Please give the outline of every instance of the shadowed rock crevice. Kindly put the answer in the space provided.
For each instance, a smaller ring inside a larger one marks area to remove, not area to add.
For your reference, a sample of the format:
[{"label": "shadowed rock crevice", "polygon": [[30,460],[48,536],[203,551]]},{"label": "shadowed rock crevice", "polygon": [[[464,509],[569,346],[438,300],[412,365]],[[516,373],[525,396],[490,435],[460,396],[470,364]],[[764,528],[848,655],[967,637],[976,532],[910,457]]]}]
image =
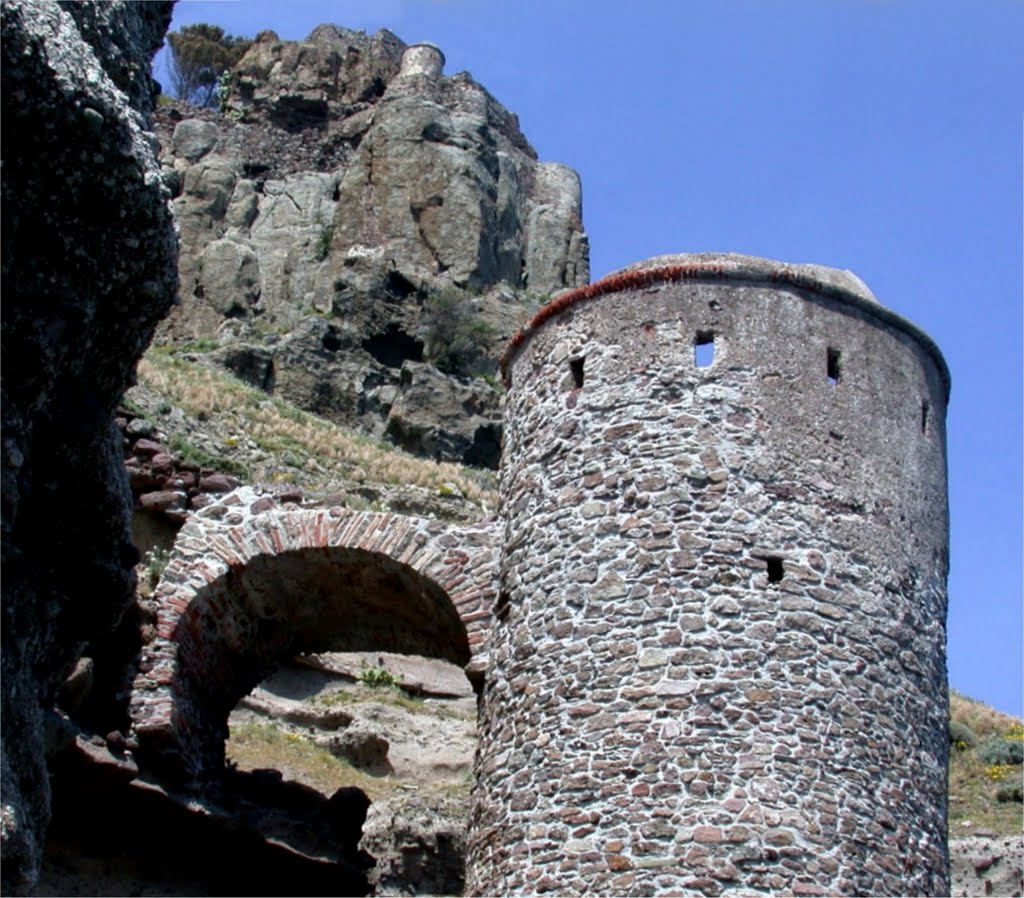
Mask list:
[{"label": "shadowed rock crevice", "polygon": [[387,367],[400,369],[405,361],[423,362],[424,345],[422,341],[411,336],[402,330],[397,323],[391,322],[384,332],[372,335],[363,341],[362,348],[371,354],[378,362]]},{"label": "shadowed rock crevice", "polygon": [[[364,895],[369,893],[368,873],[374,860],[357,847],[369,802],[359,789],[340,789],[330,798],[295,783],[285,783],[274,771],[230,772],[215,800],[173,794],[151,783],[126,780],[105,748],[80,745],[63,753],[54,763],[54,815],[39,894],[65,894],[68,882],[85,882],[114,894],[138,894],[139,884],[163,890],[161,894],[196,895],[288,895]],[[268,833],[301,834],[300,848],[266,838]]]}]

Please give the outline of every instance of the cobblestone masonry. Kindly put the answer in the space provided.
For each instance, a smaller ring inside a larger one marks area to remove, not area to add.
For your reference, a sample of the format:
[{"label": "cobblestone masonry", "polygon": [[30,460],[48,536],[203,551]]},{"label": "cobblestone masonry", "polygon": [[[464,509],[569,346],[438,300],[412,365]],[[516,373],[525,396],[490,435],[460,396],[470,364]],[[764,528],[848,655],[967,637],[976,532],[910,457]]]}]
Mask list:
[{"label": "cobblestone masonry", "polygon": [[155,632],[144,648],[131,699],[131,714],[143,757],[197,780],[221,772],[227,716],[236,703],[288,656],[308,651],[392,651],[441,657],[466,666],[471,676],[483,666],[479,655],[488,627],[495,588],[497,546],[490,524],[461,527],[393,514],[352,512],[342,508],[297,509],[278,505],[273,497],[245,487],[193,515],[181,531],[154,597],[158,608]]},{"label": "cobblestone masonry", "polygon": [[944,428],[949,379],[942,357],[925,334],[879,305],[863,284],[848,273],[737,256],[662,257],[556,299],[513,344],[504,367],[509,384],[501,484],[504,532],[500,581],[484,696],[466,887],[473,894],[610,894],[946,895],[949,889],[946,850],[946,718],[945,629],[948,535]]}]

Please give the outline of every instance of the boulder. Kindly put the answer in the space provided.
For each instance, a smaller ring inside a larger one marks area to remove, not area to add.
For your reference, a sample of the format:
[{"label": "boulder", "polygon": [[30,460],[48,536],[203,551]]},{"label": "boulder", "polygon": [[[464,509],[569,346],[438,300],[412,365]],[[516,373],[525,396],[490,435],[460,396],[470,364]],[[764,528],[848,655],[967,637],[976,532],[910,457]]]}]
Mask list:
[{"label": "boulder", "polygon": [[398,445],[414,454],[441,459],[455,459],[475,467],[496,468],[500,453],[502,427],[500,396],[492,387],[480,380],[465,383],[443,375],[429,364],[406,362],[402,367],[399,393],[390,409],[387,420],[387,435]]},{"label": "boulder", "polygon": [[234,70],[234,84],[226,107],[237,116],[248,118],[264,118],[285,130],[326,129],[330,121],[339,119],[379,97],[390,80],[397,74],[405,45],[391,32],[383,30],[372,36],[333,25],[320,25],[303,41],[281,41],[273,31],[262,32]]},{"label": "boulder", "polygon": [[114,411],[157,322],[173,302],[176,286],[176,238],[148,118],[157,89],[149,67],[170,20],[172,3],[86,2],[63,4],[11,0],[2,4],[2,202],[5,377],[2,386],[2,594],[2,810],[0,834],[3,894],[19,894],[33,889],[49,815],[49,782],[45,761],[44,711],[52,706],[62,680],[89,641],[109,631],[133,595],[135,552],[129,527],[131,502]]},{"label": "boulder", "polygon": [[323,290],[319,303],[317,288],[320,272],[332,246],[336,201],[337,175],[324,173],[308,172],[290,176],[281,181],[266,181],[249,232],[249,242],[261,260],[261,275],[264,307],[271,317],[284,321],[292,321],[310,312],[331,310],[330,290]]},{"label": "boulder", "polygon": [[321,737],[316,741],[336,756],[343,758],[357,768],[375,773],[389,772],[388,757],[389,742],[372,729],[357,723],[327,737]]},{"label": "boulder", "polygon": [[215,146],[220,134],[219,128],[212,122],[196,119],[189,119],[179,123],[175,129],[173,136],[173,148],[175,155],[181,156],[192,162],[197,161],[210,152]]},{"label": "boulder", "polygon": [[341,182],[339,208],[334,234],[339,254],[363,247],[384,247],[385,258],[399,260],[400,270],[408,279],[483,291],[499,282],[544,293],[585,283],[589,276],[586,242],[581,224],[581,195],[578,176],[565,166],[540,163],[518,128],[518,122],[486,90],[464,74],[450,78],[398,78],[390,84],[356,153]]},{"label": "boulder", "polygon": [[260,262],[255,252],[246,244],[227,238],[222,238],[209,243],[201,253],[196,281],[198,289],[209,304],[215,311],[228,318],[247,317],[253,314],[260,296]]}]

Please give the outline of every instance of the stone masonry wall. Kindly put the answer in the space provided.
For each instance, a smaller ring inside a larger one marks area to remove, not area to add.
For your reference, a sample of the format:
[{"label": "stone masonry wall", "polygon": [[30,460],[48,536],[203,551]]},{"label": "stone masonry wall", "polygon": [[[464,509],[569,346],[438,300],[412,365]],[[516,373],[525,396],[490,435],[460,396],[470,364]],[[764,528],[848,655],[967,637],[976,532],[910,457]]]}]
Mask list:
[{"label": "stone masonry wall", "polygon": [[515,343],[506,364],[509,386],[501,487],[505,535],[484,699],[466,893],[878,895],[947,895],[945,614],[948,538],[944,421],[949,375],[930,339],[877,304],[865,286],[847,273],[734,256],[667,257],[556,300]]}]

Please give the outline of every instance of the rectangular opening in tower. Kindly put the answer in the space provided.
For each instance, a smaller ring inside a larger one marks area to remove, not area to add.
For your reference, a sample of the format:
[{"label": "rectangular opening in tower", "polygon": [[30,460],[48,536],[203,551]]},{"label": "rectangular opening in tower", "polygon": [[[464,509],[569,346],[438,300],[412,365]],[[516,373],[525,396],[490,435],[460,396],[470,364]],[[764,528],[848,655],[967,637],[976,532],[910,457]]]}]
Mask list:
[{"label": "rectangular opening in tower", "polygon": [[827,378],[830,385],[838,385],[840,378],[840,360],[841,354],[840,350],[829,347],[827,351]]},{"label": "rectangular opening in tower", "polygon": [[928,431],[930,406],[927,400],[922,400],[921,407],[921,415],[920,422],[922,435],[923,434],[927,435]]},{"label": "rectangular opening in tower", "polygon": [[574,384],[574,388],[578,389],[582,387],[584,382],[584,367],[585,359],[582,357],[570,360],[570,367]]},{"label": "rectangular opening in tower", "polygon": [[508,618],[510,607],[510,593],[502,589],[499,593],[498,598],[494,606],[493,613],[496,620],[500,623],[504,623]]},{"label": "rectangular opening in tower", "polygon": [[714,333],[711,331],[697,331],[694,343],[694,362],[696,367],[701,368],[710,367],[713,363],[715,354]]},{"label": "rectangular opening in tower", "polygon": [[766,558],[768,583],[776,583],[782,581],[784,574],[783,563],[783,559],[779,557],[770,557]]}]

